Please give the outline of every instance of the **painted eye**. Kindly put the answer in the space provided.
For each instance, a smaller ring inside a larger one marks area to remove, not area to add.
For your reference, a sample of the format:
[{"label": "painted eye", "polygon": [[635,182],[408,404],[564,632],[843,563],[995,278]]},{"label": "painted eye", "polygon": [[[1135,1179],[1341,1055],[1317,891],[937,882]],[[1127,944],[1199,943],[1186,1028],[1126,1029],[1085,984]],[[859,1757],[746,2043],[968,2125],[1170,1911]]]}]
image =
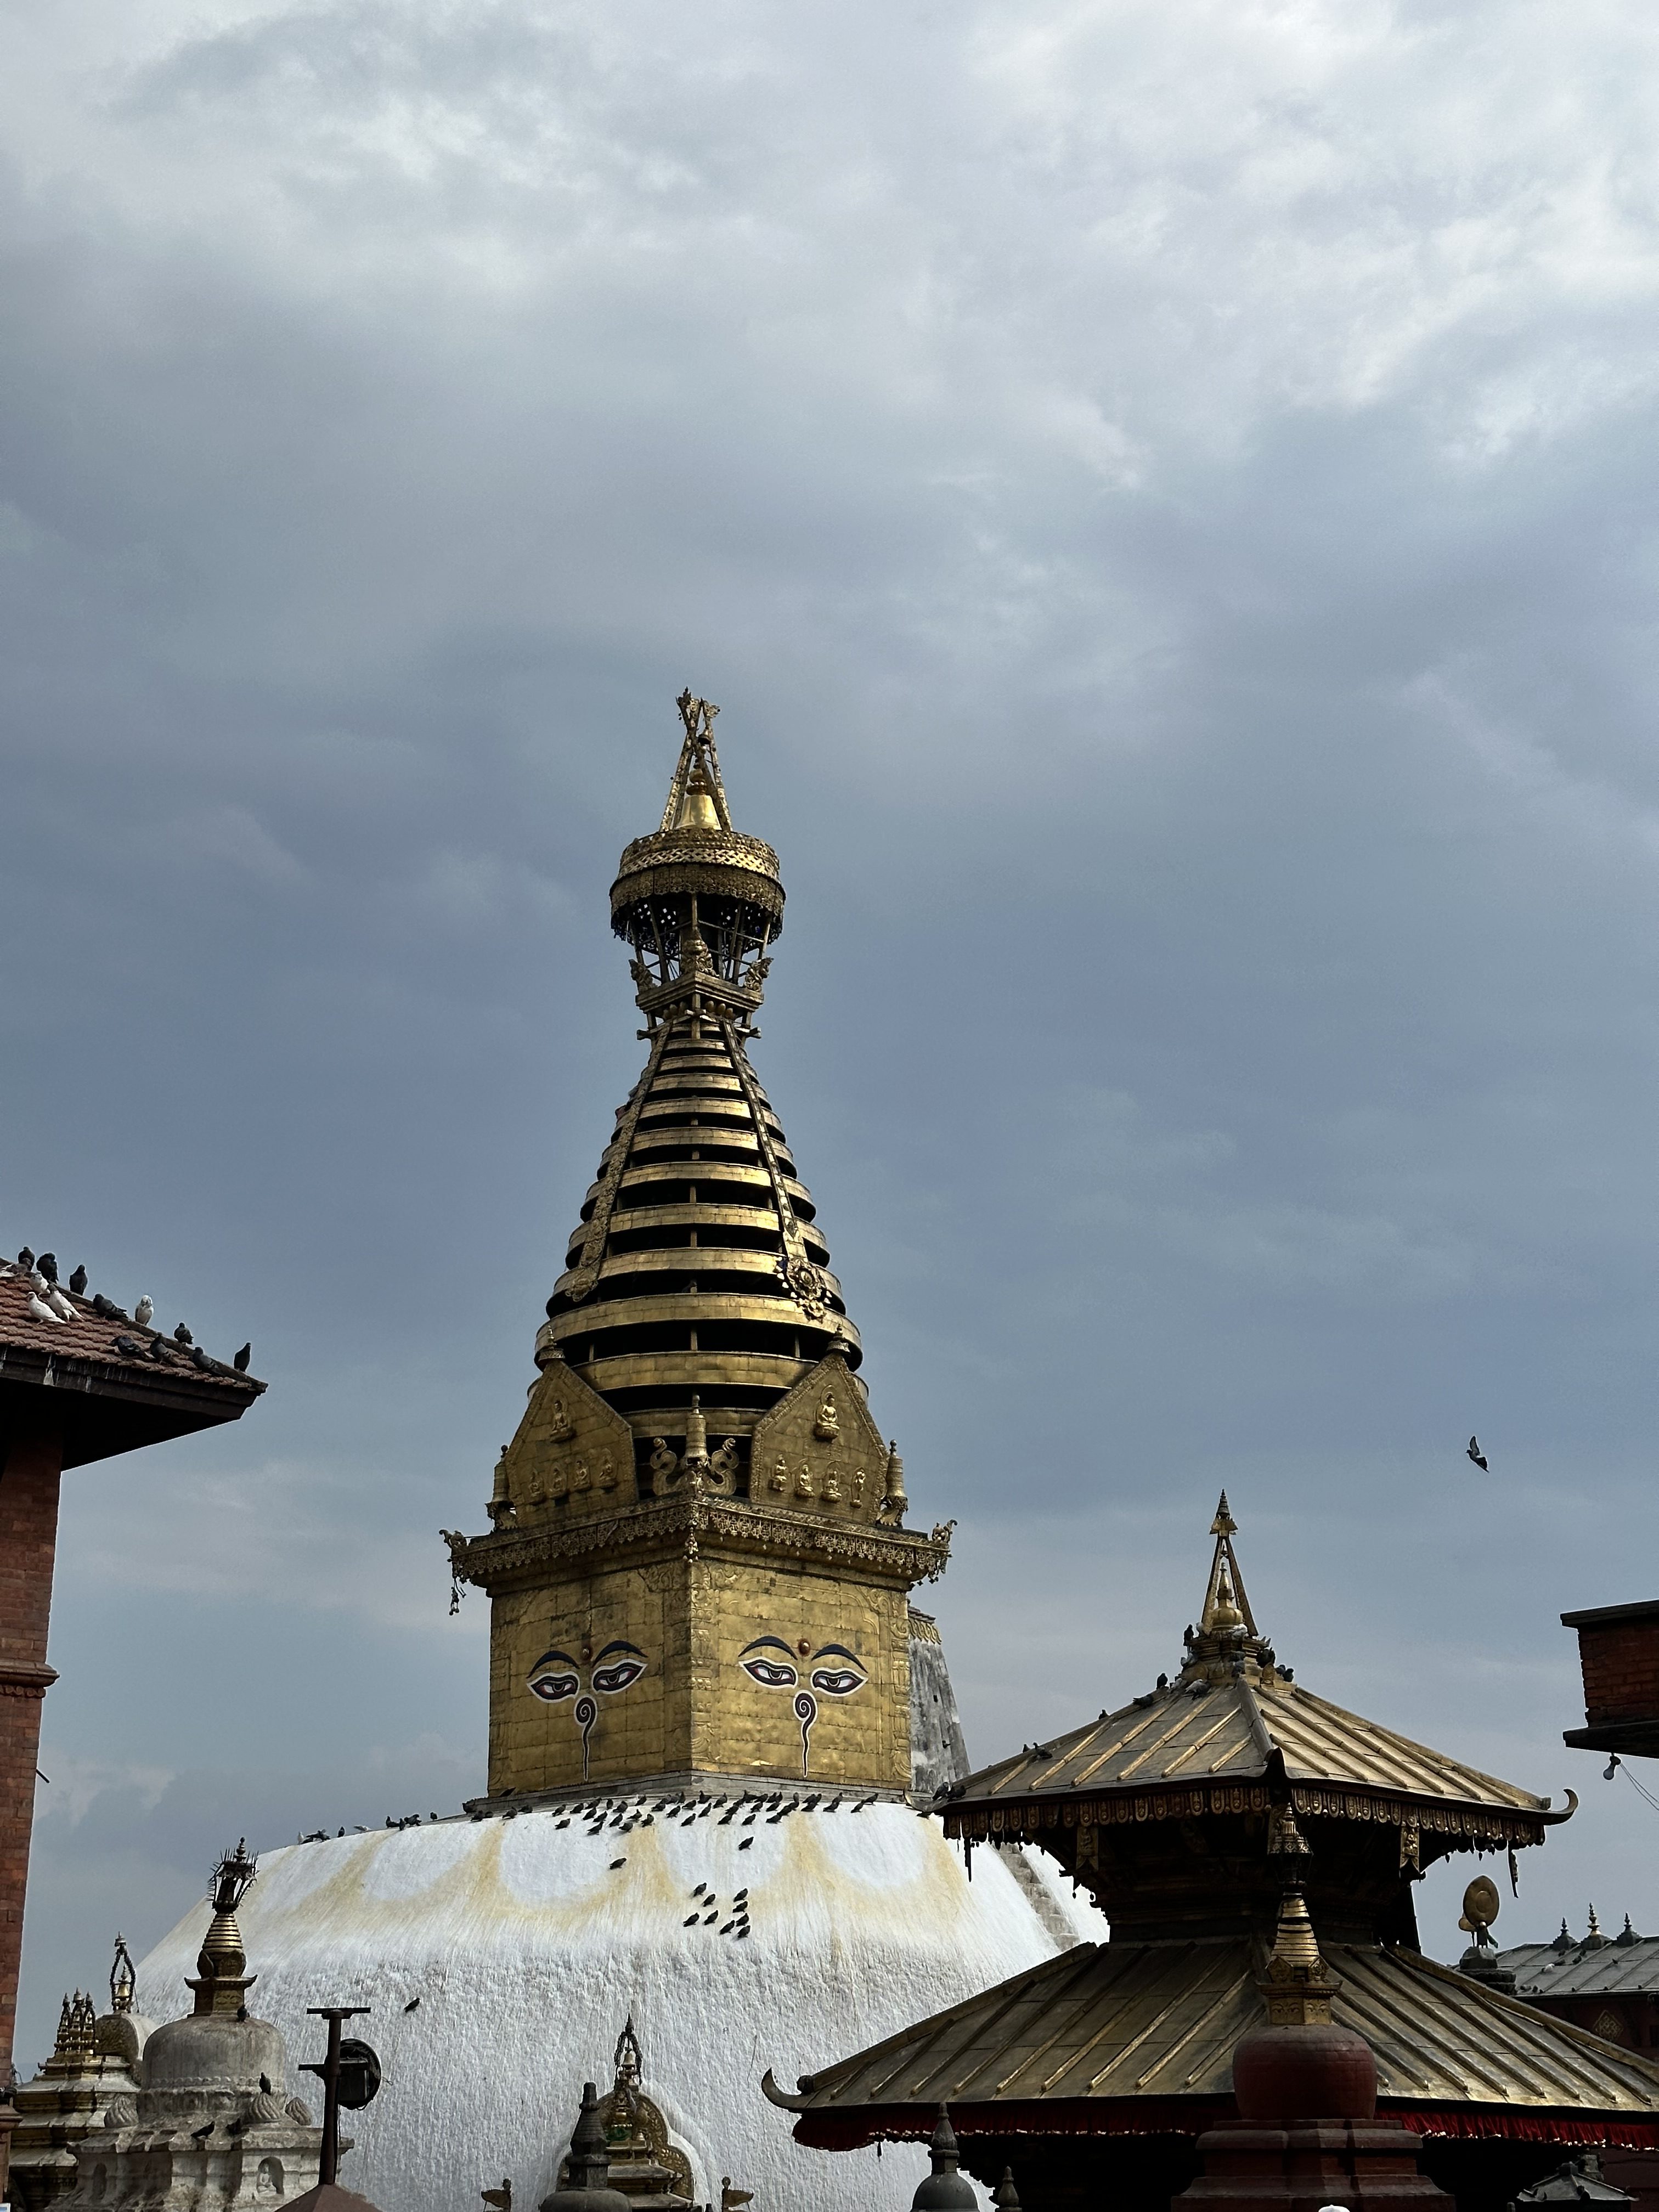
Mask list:
[{"label": "painted eye", "polygon": [[848,1668],[821,1668],[813,1671],[810,1678],[813,1687],[826,1695],[840,1698],[849,1696],[864,1685],[866,1676]]},{"label": "painted eye", "polygon": [[533,1677],[528,1684],[532,1692],[545,1702],[562,1702],[574,1695],[580,1686],[579,1677],[573,1674],[550,1673]]},{"label": "painted eye", "polygon": [[638,1680],[647,1670],[645,1662],[632,1658],[625,1658],[596,1670],[592,1678],[592,1688],[603,1693],[614,1694],[624,1690]]},{"label": "painted eye", "polygon": [[752,1657],[741,1662],[744,1671],[762,1686],[772,1687],[793,1687],[799,1679],[796,1670],[787,1663],[760,1657]]}]

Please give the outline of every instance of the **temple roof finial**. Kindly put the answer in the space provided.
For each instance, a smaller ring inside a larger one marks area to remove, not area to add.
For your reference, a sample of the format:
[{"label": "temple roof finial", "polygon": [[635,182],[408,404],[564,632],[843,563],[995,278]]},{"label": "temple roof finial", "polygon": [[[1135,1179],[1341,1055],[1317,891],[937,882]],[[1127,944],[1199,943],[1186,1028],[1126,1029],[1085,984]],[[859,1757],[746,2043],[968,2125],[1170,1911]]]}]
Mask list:
[{"label": "temple roof finial", "polygon": [[663,815],[661,833],[684,828],[731,830],[732,824],[720,775],[712,726],[720,709],[714,703],[693,696],[688,687],[676,702],[686,732]]},{"label": "temple roof finial", "polygon": [[1229,1632],[1242,1628],[1252,1638],[1258,1633],[1231,1540],[1238,1528],[1231,1515],[1224,1490],[1210,1531],[1217,1540],[1200,1622],[1200,1632],[1206,1635]]}]

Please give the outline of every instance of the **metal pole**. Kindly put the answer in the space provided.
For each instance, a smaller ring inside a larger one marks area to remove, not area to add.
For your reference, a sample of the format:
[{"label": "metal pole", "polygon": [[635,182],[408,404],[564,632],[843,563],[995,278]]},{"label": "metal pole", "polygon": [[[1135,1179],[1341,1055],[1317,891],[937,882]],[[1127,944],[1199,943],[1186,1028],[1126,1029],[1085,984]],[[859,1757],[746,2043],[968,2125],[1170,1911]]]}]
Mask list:
[{"label": "metal pole", "polygon": [[307,2008],[308,2015],[325,2018],[328,2023],[327,2056],[320,2065],[308,2065],[301,2069],[321,2075],[325,2088],[323,2136],[319,2158],[319,2185],[330,2185],[337,2184],[338,2160],[338,2089],[343,2021],[368,2013],[368,2007]]},{"label": "metal pole", "polygon": [[331,2011],[328,2019],[328,2045],[325,2067],[325,2108],[319,2179],[325,2185],[336,2184],[338,2161],[338,2072],[342,2022],[338,2011]]}]

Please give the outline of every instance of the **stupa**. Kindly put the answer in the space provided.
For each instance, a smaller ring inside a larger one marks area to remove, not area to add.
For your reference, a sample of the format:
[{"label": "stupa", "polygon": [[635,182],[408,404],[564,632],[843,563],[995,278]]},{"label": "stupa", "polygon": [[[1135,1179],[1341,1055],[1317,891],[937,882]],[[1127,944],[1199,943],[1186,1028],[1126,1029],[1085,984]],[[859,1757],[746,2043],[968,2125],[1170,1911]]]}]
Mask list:
[{"label": "stupa", "polygon": [[[653,2154],[681,2197],[849,2212],[906,2183],[905,2166],[803,2156],[757,2088],[766,2063],[859,2044],[1055,1956],[1104,1924],[1038,1851],[984,1856],[972,1875],[927,1808],[966,1765],[938,1629],[908,1599],[946,1566],[950,1527],[912,1528],[902,1459],[869,1411],[861,1346],[806,1188],[750,1057],[785,901],[775,853],[732,828],[707,702],[683,696],[684,738],[659,828],[627,847],[611,896],[611,926],[629,945],[647,1065],[617,1116],[538,1333],[528,1406],[495,1468],[483,1533],[447,1534],[457,1582],[484,1589],[491,1607],[488,1790],[455,1819],[270,1850],[244,1916],[268,2013],[298,2039],[307,2005],[366,2003],[386,2086],[357,2119],[349,2185],[399,2212],[452,2212],[507,2179],[520,2206],[552,2191],[583,2082],[600,2078],[629,2015],[651,2055],[651,2096],[663,2125]],[[158,2002],[179,1984],[201,1936],[198,1911],[142,1963],[145,1988]]]},{"label": "stupa", "polygon": [[305,2104],[288,2093],[289,2054],[283,2036],[270,2021],[251,2015],[246,1998],[258,1976],[249,1973],[237,1912],[258,1869],[240,1843],[215,1869],[210,1923],[201,1942],[189,2014],[150,2031],[137,2061],[137,2093],[109,2099],[98,2125],[75,2145],[75,2186],[61,2198],[62,2212],[150,2212],[159,2205],[180,2212],[249,2212],[295,2199],[317,2184],[322,2138]]},{"label": "stupa", "polygon": [[12,2143],[9,2185],[11,2201],[22,2212],[43,2212],[76,2186],[76,2152],[82,2138],[105,2128],[112,2103],[119,2109],[137,2096],[143,2047],[154,2024],[136,2009],[136,1976],[129,1949],[118,1934],[111,1975],[109,2012],[99,2017],[91,1997],[78,1991],[64,1996],[52,2053],[33,2080],[14,2094],[19,2119]]},{"label": "stupa", "polygon": [[1422,1869],[1451,1853],[1488,1853],[1508,1863],[1572,1814],[1540,1797],[1328,1702],[1297,1679],[1255,1625],[1233,1542],[1236,1525],[1223,1494],[1202,1607],[1177,1674],[1077,1728],[979,1771],[951,1789],[945,1823],[981,1864],[1036,1842],[1090,1891],[1111,1923],[1109,1941],[1087,1944],[799,2079],[796,2091],[768,2090],[798,2115],[798,2139],[823,2148],[926,2138],[938,2100],[947,2094],[964,2161],[985,2183],[1013,2161],[1027,2202],[1062,2208],[1108,2200],[1130,2212],[1158,2212],[1195,2177],[1200,2140],[1239,2117],[1235,2057],[1263,2025],[1263,1978],[1288,1884],[1294,1883],[1330,1978],[1331,2018],[1367,2041],[1375,2059],[1376,2114],[1419,2136],[1423,2172],[1466,2212],[1496,2212],[1577,2146],[1659,2151],[1659,2067],[1420,1954],[1412,1893]]}]

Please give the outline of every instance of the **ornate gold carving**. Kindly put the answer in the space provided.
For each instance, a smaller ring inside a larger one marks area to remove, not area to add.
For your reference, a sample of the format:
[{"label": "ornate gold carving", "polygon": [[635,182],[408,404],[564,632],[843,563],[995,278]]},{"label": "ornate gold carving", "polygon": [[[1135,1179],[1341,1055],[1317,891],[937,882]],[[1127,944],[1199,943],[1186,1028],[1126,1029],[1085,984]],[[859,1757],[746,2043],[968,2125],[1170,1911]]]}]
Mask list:
[{"label": "ornate gold carving", "polygon": [[827,1308],[822,1273],[806,1254],[805,1237],[793,1206],[767,1122],[763,1101],[739,1036],[727,1016],[715,1017],[752,1121],[757,1149],[770,1182],[783,1247],[779,1257],[779,1273],[787,1288],[809,1319],[821,1319]]},{"label": "ornate gold carving", "polygon": [[678,1456],[661,1436],[652,1438],[653,1448],[648,1462],[653,1479],[653,1494],[659,1497],[665,1494],[668,1482],[679,1466]]},{"label": "ornate gold carving", "polygon": [[[502,1456],[502,1474],[512,1498],[543,1515],[551,1512],[562,1518],[591,1512],[602,1504],[613,1506],[622,1473],[633,1464],[633,1437],[627,1421],[562,1361],[550,1364],[533,1387],[518,1432]],[[592,1470],[601,1469],[600,1486],[595,1491]]]},{"label": "ornate gold carving", "polygon": [[[869,1517],[877,1502],[863,1469],[886,1458],[886,1448],[865,1403],[864,1395],[847,1368],[844,1350],[836,1346],[757,1425],[751,1448],[751,1465],[772,1468],[769,1487],[775,1495],[787,1491],[796,1501],[815,1500],[822,1510],[840,1516]],[[848,1462],[859,1472],[848,1475]]]},{"label": "ornate gold carving", "polygon": [[623,1114],[607,1151],[593,1212],[587,1224],[580,1261],[566,1283],[566,1291],[574,1304],[580,1304],[590,1295],[599,1275],[617,1195],[632,1146],[638,1122],[671,1033],[665,1023],[658,1029],[644,1072]]},{"label": "ornate gold carving", "polygon": [[709,1467],[710,1488],[729,1494],[733,1487],[738,1464],[738,1445],[736,1437],[727,1437],[711,1457]]}]

